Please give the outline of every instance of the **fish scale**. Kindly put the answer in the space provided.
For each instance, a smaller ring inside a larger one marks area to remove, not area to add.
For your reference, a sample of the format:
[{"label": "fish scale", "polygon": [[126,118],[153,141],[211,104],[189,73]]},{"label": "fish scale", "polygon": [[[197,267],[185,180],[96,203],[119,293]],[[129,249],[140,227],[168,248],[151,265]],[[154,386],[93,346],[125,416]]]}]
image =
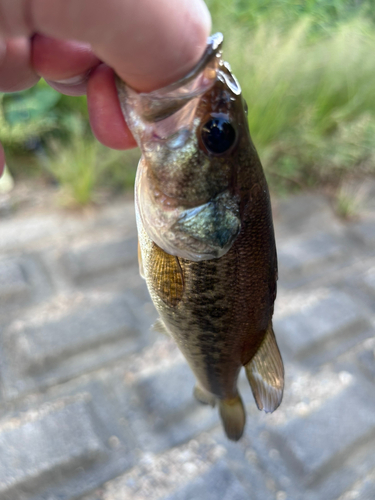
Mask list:
[{"label": "fish scale", "polygon": [[272,328],[272,317],[276,295],[277,261],[269,193],[262,167],[248,130],[246,108],[239,85],[228,66],[221,58],[222,35],[218,34],[209,39],[206,53],[193,71],[179,82],[149,94],[138,94],[118,78],[117,83],[122,111],[142,151],[137,174],[135,195],[139,245],[140,272],[146,280],[151,297],[160,316],[158,327],[173,337],[198,380],[195,395],[199,401],[213,405],[217,401],[225,432],[230,439],[237,440],[242,436],[246,420],[244,407],[237,388],[239,372],[244,367],[258,408],[270,412],[278,407],[282,398],[284,382],[283,364]]}]

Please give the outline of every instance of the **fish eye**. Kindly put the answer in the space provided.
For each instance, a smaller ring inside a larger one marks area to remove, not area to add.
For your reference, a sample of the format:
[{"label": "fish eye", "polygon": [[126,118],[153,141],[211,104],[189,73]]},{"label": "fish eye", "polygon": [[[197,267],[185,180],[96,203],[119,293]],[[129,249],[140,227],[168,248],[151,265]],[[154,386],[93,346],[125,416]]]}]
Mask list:
[{"label": "fish eye", "polygon": [[217,117],[213,117],[205,123],[201,130],[201,134],[204,145],[208,152],[219,155],[224,153],[231,148],[235,141],[236,137],[236,132],[228,118],[219,116]]}]

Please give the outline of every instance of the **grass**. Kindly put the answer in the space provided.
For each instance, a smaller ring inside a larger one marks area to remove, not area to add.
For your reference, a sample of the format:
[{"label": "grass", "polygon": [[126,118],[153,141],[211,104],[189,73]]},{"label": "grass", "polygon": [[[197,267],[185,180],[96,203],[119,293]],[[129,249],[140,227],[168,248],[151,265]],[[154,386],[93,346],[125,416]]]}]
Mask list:
[{"label": "grass", "polygon": [[100,165],[97,158],[98,144],[92,140],[77,138],[73,138],[69,146],[63,147],[59,147],[52,156],[46,162],[46,167],[57,181],[60,188],[60,200],[62,204],[70,206],[75,205],[85,205],[92,201],[94,185],[100,171]]},{"label": "grass", "polygon": [[240,82],[249,107],[249,123],[253,139],[262,159],[271,184],[276,191],[282,191],[330,182],[339,182],[347,171],[373,173],[374,155],[373,139],[375,130],[375,60],[372,55],[375,50],[375,39],[373,25],[359,17],[331,28],[330,32],[318,38],[312,34],[314,25],[311,18],[306,17],[290,26],[278,26],[264,21],[253,27],[251,33],[244,27],[235,31],[228,27],[224,52]]},{"label": "grass", "polygon": [[214,30],[221,30],[232,27],[237,28],[244,27],[251,30],[255,26],[271,20],[273,24],[278,26],[289,27],[298,22],[304,17],[309,17],[313,23],[313,32],[318,33],[324,31],[328,31],[333,27],[357,17],[361,16],[372,21],[375,21],[375,0],[234,0],[227,2],[220,0],[205,0],[211,13]]},{"label": "grass", "polygon": [[366,190],[364,185],[359,186],[348,181],[342,184],[336,191],[334,208],[337,214],[345,220],[350,220],[356,218],[359,214],[359,213],[365,209],[367,195]]},{"label": "grass", "polygon": [[44,177],[58,186],[58,201],[65,206],[76,207],[98,201],[103,190],[112,193],[133,189],[136,167],[140,155],[138,150],[124,152],[111,150],[99,144],[90,131],[85,97],[73,98],[63,96],[49,87],[42,81],[35,87],[25,92],[7,95],[0,94],[0,140],[5,147],[8,166],[11,174],[16,180],[21,177]]},{"label": "grass", "polygon": [[[316,186],[342,186],[347,177],[374,173],[375,89],[375,0],[235,0],[228,2],[221,0],[207,0],[213,19],[213,31],[221,30],[225,36],[224,53],[240,83],[249,108],[249,121],[252,137],[261,157],[272,189],[280,194]],[[10,172],[17,178],[24,170],[24,155],[30,154],[29,144],[40,144],[50,159],[43,162],[44,168],[59,184],[65,200],[80,205],[95,201],[98,192],[104,188],[114,193],[132,188],[136,163],[139,156],[138,151],[125,153],[111,151],[95,143],[88,131],[88,121],[84,98],[57,97],[43,82],[38,87],[14,98],[7,97],[0,117],[0,137],[8,148]],[[352,211],[342,194],[340,204],[344,213]],[[23,116],[22,105],[26,106],[29,119],[16,120]],[[11,119],[11,124],[6,121],[7,113]]]},{"label": "grass", "polygon": [[57,183],[59,187],[59,200],[62,205],[72,207],[83,206],[96,201],[98,190],[111,189],[111,191],[132,189],[134,182],[138,155],[138,151],[127,152],[113,151],[101,145],[89,135],[77,135],[67,144],[54,146],[51,153],[43,158],[45,168]]}]

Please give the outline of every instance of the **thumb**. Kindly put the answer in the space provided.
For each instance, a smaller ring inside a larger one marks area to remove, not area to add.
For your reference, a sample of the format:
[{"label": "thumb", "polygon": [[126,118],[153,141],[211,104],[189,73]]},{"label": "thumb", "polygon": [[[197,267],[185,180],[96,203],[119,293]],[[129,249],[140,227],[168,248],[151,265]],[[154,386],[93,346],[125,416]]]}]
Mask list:
[{"label": "thumb", "polygon": [[44,35],[62,39],[71,39],[90,43],[97,56],[110,66],[130,85],[138,90],[149,91],[167,84],[183,76],[195,65],[204,51],[211,24],[209,12],[203,0],[37,0],[30,1],[17,0],[0,0],[0,35],[9,37],[24,35],[29,36],[36,32]]}]

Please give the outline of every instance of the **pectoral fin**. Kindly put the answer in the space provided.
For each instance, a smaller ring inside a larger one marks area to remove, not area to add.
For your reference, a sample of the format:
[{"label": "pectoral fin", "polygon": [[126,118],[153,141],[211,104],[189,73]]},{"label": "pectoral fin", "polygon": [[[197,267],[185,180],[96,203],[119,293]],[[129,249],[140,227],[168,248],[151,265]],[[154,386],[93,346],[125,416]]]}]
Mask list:
[{"label": "pectoral fin", "polygon": [[284,382],[284,370],[283,363],[276,341],[271,322],[270,323],[264,339],[260,347],[255,355],[245,367],[247,377],[249,382],[257,405],[259,410],[264,410],[267,412],[272,412],[277,409],[281,402],[283,394]]},{"label": "pectoral fin", "polygon": [[227,436],[230,440],[237,441],[241,438],[243,433],[246,420],[246,416],[245,411],[241,397],[239,395],[233,399],[223,400],[219,400],[219,409],[220,415],[224,428],[225,432]]},{"label": "pectoral fin", "polygon": [[151,278],[155,289],[161,299],[166,304],[171,307],[175,307],[179,303],[182,298],[184,289],[184,284],[183,273],[178,258],[168,254],[154,243],[152,247],[151,264]]}]

